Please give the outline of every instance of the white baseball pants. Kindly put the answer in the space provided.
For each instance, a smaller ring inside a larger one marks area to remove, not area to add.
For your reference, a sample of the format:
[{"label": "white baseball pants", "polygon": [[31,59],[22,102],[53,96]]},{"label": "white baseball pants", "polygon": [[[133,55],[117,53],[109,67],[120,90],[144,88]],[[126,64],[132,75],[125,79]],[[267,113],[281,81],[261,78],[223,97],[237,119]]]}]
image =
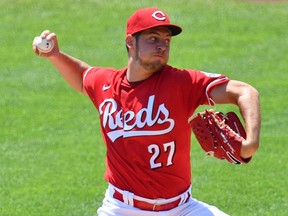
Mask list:
[{"label": "white baseball pants", "polygon": [[124,203],[114,198],[113,197],[113,193],[111,190],[107,189],[104,200],[103,201],[103,205],[99,208],[97,212],[98,216],[229,216],[217,208],[217,207],[209,205],[203,202],[197,200],[191,197],[187,202],[173,209],[166,211],[161,211],[157,212],[151,211],[147,211],[139,209]]}]

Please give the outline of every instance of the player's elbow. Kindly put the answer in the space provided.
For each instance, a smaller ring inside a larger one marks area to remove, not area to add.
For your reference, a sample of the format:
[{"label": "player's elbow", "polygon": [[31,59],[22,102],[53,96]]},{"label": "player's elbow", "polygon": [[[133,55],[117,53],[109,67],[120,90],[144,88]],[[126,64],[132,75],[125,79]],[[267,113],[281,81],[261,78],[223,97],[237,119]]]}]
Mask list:
[{"label": "player's elbow", "polygon": [[261,100],[258,98],[260,97],[259,94],[258,90],[254,87],[249,85],[248,86],[248,90],[247,90],[251,98],[252,98],[257,101]]},{"label": "player's elbow", "polygon": [[257,89],[252,86],[248,84],[244,84],[246,85],[244,86],[243,87],[240,91],[240,95],[238,99],[238,103],[239,103],[239,99],[245,99],[246,101],[247,103],[247,101],[252,102],[259,104],[259,93]]}]

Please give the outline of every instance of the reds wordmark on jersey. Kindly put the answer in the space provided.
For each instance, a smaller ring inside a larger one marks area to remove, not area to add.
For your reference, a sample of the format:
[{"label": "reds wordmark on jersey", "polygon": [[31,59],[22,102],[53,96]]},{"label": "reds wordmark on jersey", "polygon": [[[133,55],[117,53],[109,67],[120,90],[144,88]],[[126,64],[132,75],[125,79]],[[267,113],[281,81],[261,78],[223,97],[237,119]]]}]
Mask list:
[{"label": "reds wordmark on jersey", "polygon": [[188,123],[188,119],[199,105],[208,103],[206,95],[207,86],[209,86],[208,93],[214,86],[230,80],[225,76],[192,70],[180,70],[166,65],[162,70],[156,73],[144,81],[129,83],[126,77],[126,68],[119,70],[108,68],[91,68],[83,73],[83,83],[88,94],[98,111],[100,116],[102,133],[107,149],[105,180],[123,190],[132,191],[139,196],[153,199],[161,197],[166,198],[173,197],[185,191],[191,184],[190,149],[190,143],[191,129]]}]

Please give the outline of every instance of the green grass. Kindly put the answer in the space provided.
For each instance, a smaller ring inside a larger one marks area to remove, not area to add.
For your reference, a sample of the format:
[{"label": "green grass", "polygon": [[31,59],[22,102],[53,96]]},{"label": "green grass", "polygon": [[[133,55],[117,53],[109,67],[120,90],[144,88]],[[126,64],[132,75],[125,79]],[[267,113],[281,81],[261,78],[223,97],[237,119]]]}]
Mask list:
[{"label": "green grass", "polygon": [[[255,86],[260,91],[262,108],[262,123],[261,146],[251,163],[245,166],[236,166],[211,158],[205,158],[203,152],[193,137],[193,197],[214,205],[233,216],[244,215],[278,216],[287,215],[288,211],[287,173],[288,169],[286,147],[288,138],[287,131],[288,113],[287,109],[288,33],[287,29],[288,3],[252,3],[248,1],[200,0],[126,1],[114,0],[72,1],[1,0],[0,5],[0,96],[0,215],[2,216],[95,215],[97,209],[101,204],[107,184],[103,179],[105,150],[100,133],[97,112],[90,101],[73,90],[65,82],[53,67],[45,59],[37,58],[31,50],[32,39],[43,30],[48,29],[57,33],[60,46],[64,51],[93,65],[121,68],[126,65],[127,56],[124,44],[126,19],[136,8],[152,6],[160,7],[169,13],[171,20],[184,28],[183,33],[172,41],[170,64],[182,68],[195,68],[212,72],[223,73],[234,79],[245,81]],[[218,110],[235,110],[234,106],[217,106]]]}]

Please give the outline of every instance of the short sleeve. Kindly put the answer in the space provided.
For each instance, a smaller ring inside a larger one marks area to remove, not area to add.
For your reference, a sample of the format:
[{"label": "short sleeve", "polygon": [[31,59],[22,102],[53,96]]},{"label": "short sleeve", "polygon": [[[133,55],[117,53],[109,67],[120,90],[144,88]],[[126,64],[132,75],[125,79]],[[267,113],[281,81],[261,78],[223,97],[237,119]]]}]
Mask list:
[{"label": "short sleeve", "polygon": [[187,70],[190,75],[192,84],[190,88],[189,89],[189,95],[190,99],[193,104],[193,107],[197,107],[200,105],[214,105],[213,101],[210,96],[210,93],[213,88],[214,87],[229,81],[229,78],[224,75],[220,74],[210,73],[201,71],[193,70]]}]

